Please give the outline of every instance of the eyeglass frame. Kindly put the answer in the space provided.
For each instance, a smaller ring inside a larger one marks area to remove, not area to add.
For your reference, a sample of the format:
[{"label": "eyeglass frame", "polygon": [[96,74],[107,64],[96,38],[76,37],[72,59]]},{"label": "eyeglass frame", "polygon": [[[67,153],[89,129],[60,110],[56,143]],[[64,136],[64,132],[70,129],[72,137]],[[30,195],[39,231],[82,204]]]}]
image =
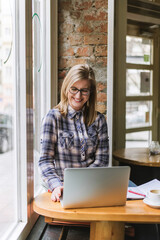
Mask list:
[{"label": "eyeglass frame", "polygon": [[[87,96],[91,93],[89,92],[91,92],[90,89],[84,88],[80,89],[79,89],[75,87],[70,87],[69,92],[74,95],[76,95],[79,91],[82,95]],[[76,92],[75,93],[71,92],[71,88],[75,88],[76,90]],[[85,94],[83,93],[84,89],[86,89],[88,92]]]}]

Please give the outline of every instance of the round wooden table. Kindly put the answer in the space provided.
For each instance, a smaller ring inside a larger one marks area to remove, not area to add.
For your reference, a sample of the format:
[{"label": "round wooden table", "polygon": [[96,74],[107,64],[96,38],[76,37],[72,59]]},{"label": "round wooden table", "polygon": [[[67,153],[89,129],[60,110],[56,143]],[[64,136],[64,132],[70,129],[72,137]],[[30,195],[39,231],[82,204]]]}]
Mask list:
[{"label": "round wooden table", "polygon": [[149,153],[149,149],[147,148],[122,148],[124,149],[120,149],[113,152],[113,156],[117,161],[129,164],[139,165],[144,166],[156,167],[160,167],[160,155],[150,155]]},{"label": "round wooden table", "polygon": [[90,222],[90,240],[112,240],[110,239],[119,240],[124,240],[124,226],[125,222],[146,223],[160,223],[160,209],[154,209],[144,204],[142,200],[127,201],[125,206],[109,207],[88,208],[72,209],[62,209],[60,202],[52,202],[50,193],[43,193],[35,198],[33,204],[33,208],[35,212],[45,217],[46,222],[50,223],[54,220],[61,221]]},{"label": "round wooden table", "polygon": [[120,163],[118,164],[121,165],[127,165],[131,167],[131,174],[130,179],[138,185],[142,184],[156,178],[159,180],[160,180],[160,173],[159,175],[160,168],[159,170],[160,164],[160,155],[150,155],[149,153],[149,149],[147,148],[121,148],[123,149],[119,149],[113,152],[113,158]]}]

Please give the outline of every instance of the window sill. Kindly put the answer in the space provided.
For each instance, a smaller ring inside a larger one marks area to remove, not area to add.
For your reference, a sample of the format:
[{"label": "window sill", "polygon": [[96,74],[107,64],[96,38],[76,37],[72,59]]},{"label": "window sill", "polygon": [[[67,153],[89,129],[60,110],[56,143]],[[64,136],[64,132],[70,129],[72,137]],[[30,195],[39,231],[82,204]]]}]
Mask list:
[{"label": "window sill", "polygon": [[33,212],[32,221],[28,222],[19,222],[12,232],[11,231],[8,235],[6,234],[2,240],[23,240],[27,238],[27,237],[30,233],[39,216],[38,214],[34,213]]}]

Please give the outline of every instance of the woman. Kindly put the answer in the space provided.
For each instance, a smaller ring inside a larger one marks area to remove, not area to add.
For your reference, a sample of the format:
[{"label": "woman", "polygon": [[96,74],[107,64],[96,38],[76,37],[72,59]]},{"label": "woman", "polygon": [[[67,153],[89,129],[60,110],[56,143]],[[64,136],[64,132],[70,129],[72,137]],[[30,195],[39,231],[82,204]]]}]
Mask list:
[{"label": "woman", "polygon": [[39,162],[39,166],[42,178],[52,193],[51,198],[54,201],[59,201],[59,197],[61,196],[63,189],[63,176],[65,168],[94,167],[102,167],[108,165],[109,157],[109,146],[107,124],[104,115],[96,111],[97,98],[96,83],[94,72],[87,64],[82,65],[76,65],[70,69],[63,82],[61,90],[61,100],[59,104],[48,112],[43,121],[42,127],[41,150],[41,154]]}]

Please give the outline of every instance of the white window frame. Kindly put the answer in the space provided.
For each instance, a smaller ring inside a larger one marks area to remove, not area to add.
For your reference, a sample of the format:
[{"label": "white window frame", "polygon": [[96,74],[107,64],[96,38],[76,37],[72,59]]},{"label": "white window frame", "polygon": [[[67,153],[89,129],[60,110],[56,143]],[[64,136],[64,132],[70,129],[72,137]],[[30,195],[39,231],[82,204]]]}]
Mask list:
[{"label": "white window frame", "polygon": [[[3,239],[12,240],[22,240],[26,239],[38,217],[38,214],[34,213],[33,208],[34,185],[33,172],[34,161],[33,156],[33,149],[28,145],[27,138],[32,137],[33,134],[29,132],[28,126],[31,126],[31,130],[33,130],[32,116],[28,116],[28,107],[31,114],[33,100],[32,95],[28,96],[28,83],[32,93],[32,53],[30,46],[32,46],[32,0],[16,0],[16,5],[18,8],[18,27],[19,31],[15,31],[20,41],[16,43],[16,48],[18,48],[18,58],[15,60],[20,62],[20,67],[16,63],[16,75],[17,79],[16,83],[17,93],[16,100],[17,98],[17,109],[16,114],[18,119],[16,128],[18,132],[16,140],[17,157],[18,161],[17,167],[18,179],[17,177],[18,195],[17,197],[18,201],[18,207],[20,210],[18,214],[19,221],[16,227],[5,235]],[[46,93],[42,92],[46,97],[47,101],[43,104],[42,115],[44,115],[51,107],[57,103],[57,81],[58,71],[57,64],[58,60],[57,41],[57,30],[58,0],[48,0],[46,3],[46,8],[47,16],[46,23],[49,27],[46,31],[46,62],[47,60],[46,68],[43,74],[45,82],[44,84]],[[33,146],[32,142],[29,143]]]},{"label": "white window frame", "polygon": [[[26,85],[25,70],[26,66],[25,61],[26,61],[24,48],[25,44],[25,1],[15,1],[16,24],[13,26],[15,35],[13,35],[15,44],[13,48],[13,52],[18,51],[16,54],[15,74],[14,74],[16,81],[15,88],[16,96],[16,123],[14,127],[16,133],[16,137],[14,139],[16,152],[15,156],[17,159],[17,186],[15,186],[17,190],[18,222],[14,229],[8,229],[7,233],[3,237],[3,239],[13,240],[14,239],[18,239],[21,233],[24,229],[27,223],[27,173],[26,168],[27,170],[26,157],[26,98],[25,100],[26,94]],[[15,25],[19,29],[15,31]],[[19,68],[19,61],[22,64]],[[19,39],[16,42],[15,39]],[[21,9],[21,11],[18,10]],[[18,20],[17,18],[18,15]]]},{"label": "white window frame", "polygon": [[107,120],[108,124],[109,144],[110,151],[109,152],[109,165],[112,165],[112,148],[113,130],[113,89],[113,85],[114,59],[114,1],[112,0],[108,0],[108,47],[107,51],[108,55],[107,60]]}]

